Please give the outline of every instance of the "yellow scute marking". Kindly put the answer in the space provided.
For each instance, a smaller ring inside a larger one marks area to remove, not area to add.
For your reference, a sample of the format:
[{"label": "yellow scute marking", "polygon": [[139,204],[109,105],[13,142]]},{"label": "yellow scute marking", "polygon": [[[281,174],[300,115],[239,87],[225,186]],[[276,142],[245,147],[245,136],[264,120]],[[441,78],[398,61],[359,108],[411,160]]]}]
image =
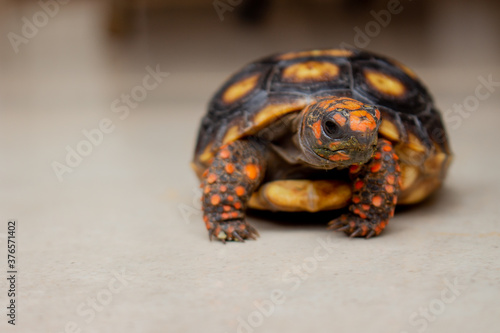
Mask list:
[{"label": "yellow scute marking", "polygon": [[253,122],[254,122],[256,128],[260,128],[270,123],[274,120],[288,113],[298,110],[303,109],[306,105],[306,100],[300,100],[296,102],[288,104],[272,104],[268,105],[261,110],[255,117]]},{"label": "yellow scute marking", "polygon": [[239,128],[240,127],[236,125],[231,127],[230,127],[228,131],[226,133],[223,140],[223,144],[224,144],[235,141],[236,140],[240,138],[241,134]]},{"label": "yellow scute marking", "polygon": [[391,121],[384,119],[383,119],[379,128],[379,131],[382,135],[390,140],[397,141],[399,141],[400,135],[399,137],[399,132],[397,128]]},{"label": "yellow scute marking", "polygon": [[401,166],[401,175],[402,181],[401,190],[405,190],[415,183],[419,175],[419,173],[418,168],[402,163]]},{"label": "yellow scute marking", "polygon": [[204,163],[209,161],[213,156],[213,154],[211,150],[212,148],[212,144],[209,144],[204,150],[202,154],[200,154],[199,159],[200,161]]},{"label": "yellow scute marking", "polygon": [[308,61],[306,62],[294,64],[284,69],[282,75],[284,80],[290,82],[298,83],[306,81],[327,81],[337,77],[340,71],[339,67],[336,65],[328,62],[314,61]]},{"label": "yellow scute marking", "polygon": [[345,57],[349,57],[353,55],[352,51],[344,49],[331,49],[329,50],[313,50],[297,52],[292,52],[283,54],[278,58],[281,60],[287,60],[294,59],[302,57],[311,57],[324,56]]},{"label": "yellow scute marking", "polygon": [[224,102],[229,103],[233,103],[247,94],[257,86],[258,80],[260,76],[259,74],[255,74],[233,84],[228,88],[226,90],[223,94],[222,98]]},{"label": "yellow scute marking", "polygon": [[368,70],[364,73],[369,84],[375,89],[387,95],[396,97],[400,97],[404,95],[406,91],[406,88],[403,83],[394,77],[377,71],[372,70]]},{"label": "yellow scute marking", "polygon": [[418,152],[425,152],[426,150],[425,146],[423,146],[419,139],[414,135],[410,133],[408,137],[408,142],[407,146],[411,149]]}]

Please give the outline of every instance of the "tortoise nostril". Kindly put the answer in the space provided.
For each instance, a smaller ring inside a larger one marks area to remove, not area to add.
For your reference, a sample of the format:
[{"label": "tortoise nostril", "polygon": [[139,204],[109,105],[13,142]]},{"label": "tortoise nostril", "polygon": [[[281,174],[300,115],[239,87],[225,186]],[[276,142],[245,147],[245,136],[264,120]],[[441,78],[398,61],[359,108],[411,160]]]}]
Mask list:
[{"label": "tortoise nostril", "polygon": [[331,120],[326,120],[328,121],[324,122],[324,132],[331,138],[333,138],[339,133],[340,129],[339,125],[335,122]]}]

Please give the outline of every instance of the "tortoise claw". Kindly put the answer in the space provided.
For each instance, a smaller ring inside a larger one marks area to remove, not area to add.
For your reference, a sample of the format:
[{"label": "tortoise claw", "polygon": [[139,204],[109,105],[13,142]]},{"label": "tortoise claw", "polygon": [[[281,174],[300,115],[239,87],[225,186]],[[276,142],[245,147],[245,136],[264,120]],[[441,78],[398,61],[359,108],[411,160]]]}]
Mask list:
[{"label": "tortoise claw", "polygon": [[368,239],[379,234],[388,222],[382,221],[364,219],[357,215],[351,213],[347,213],[334,220],[330,222],[328,229],[333,230],[339,232],[345,232],[350,238],[359,237],[364,237]]},{"label": "tortoise claw", "polygon": [[220,241],[225,244],[228,240],[229,241],[245,242],[245,239],[251,239],[256,240],[259,235],[256,229],[248,224],[244,220],[236,219],[238,220],[233,220],[218,222],[213,223],[214,227],[209,230],[209,237],[211,241],[214,238]]}]

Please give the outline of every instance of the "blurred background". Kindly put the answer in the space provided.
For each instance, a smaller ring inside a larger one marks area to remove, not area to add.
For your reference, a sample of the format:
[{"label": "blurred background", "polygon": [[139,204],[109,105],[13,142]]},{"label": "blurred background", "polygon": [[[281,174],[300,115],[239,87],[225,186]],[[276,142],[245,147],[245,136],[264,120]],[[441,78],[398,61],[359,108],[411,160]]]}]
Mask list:
[{"label": "blurred background", "polygon": [[[110,269],[135,269],[138,288],[106,311],[94,326],[109,332],[105,317],[115,324],[114,331],[127,330],[130,323],[119,319],[135,314],[138,331],[155,331],[155,325],[173,317],[169,324],[183,330],[190,325],[188,315],[203,317],[209,331],[222,327],[236,327],[235,318],[209,317],[203,307],[190,305],[205,302],[216,310],[239,311],[252,301],[240,295],[237,307],[224,308],[204,281],[220,258],[239,261],[207,242],[199,208],[196,177],[189,167],[200,119],[211,96],[229,75],[249,62],[272,53],[312,48],[335,48],[346,44],[388,55],[411,67],[427,85],[441,110],[457,117],[454,105],[469,104],[472,111],[460,116],[460,123],[447,124],[455,157],[443,195],[432,205],[406,212],[390,229],[401,241],[401,256],[418,253],[425,260],[434,253],[449,253],[433,246],[440,243],[453,248],[457,262],[463,259],[460,249],[470,250],[477,265],[481,265],[486,253],[498,255],[498,231],[498,169],[500,53],[500,5],[497,1],[407,0],[179,0],[0,0],[0,218],[18,218],[21,226],[24,279],[23,316],[32,319],[33,330],[40,321],[46,330],[61,331],[65,321],[74,317],[74,308],[108,279]],[[322,225],[282,236],[284,226],[260,222],[255,223],[263,236],[260,250],[239,248],[241,255],[261,250],[265,267],[280,270],[289,257],[275,263],[265,246],[279,248],[278,253],[301,256],[294,246],[324,233]],[[405,286],[390,295],[377,295],[392,302],[373,324],[383,332],[390,320],[396,329],[406,327],[407,320],[393,322],[393,312],[405,318],[426,299],[405,307],[397,295],[406,294]],[[462,244],[461,236],[438,236],[430,246],[421,246],[429,237],[422,235],[420,244],[401,238],[425,232],[433,225],[437,231],[496,232],[493,238],[477,240],[476,248]],[[358,325],[356,313],[369,315],[372,311],[342,312],[340,305],[337,325]],[[448,257],[426,270],[439,277],[445,267],[457,267]],[[179,307],[168,316],[147,311],[170,307],[168,299],[174,296]],[[483,311],[481,320],[468,320],[469,325],[488,325],[499,316]],[[498,304],[488,292],[481,293],[469,304]],[[480,92],[490,92],[487,98],[479,100],[473,96],[486,79],[495,82]],[[95,145],[82,144],[100,125],[109,129],[94,136]],[[459,328],[459,313],[446,322],[448,329]],[[395,274],[387,267],[385,284],[400,273]],[[419,284],[412,294],[416,300],[425,288]],[[147,75],[154,89],[142,90]],[[427,215],[426,227],[409,221],[418,220]],[[258,288],[250,282],[245,290],[258,294]],[[221,270],[215,279],[230,284]],[[190,269],[192,258],[199,258],[197,270]],[[306,319],[302,327],[309,329],[316,324]],[[498,286],[498,259],[495,277],[490,277]],[[144,306],[130,310],[130,301]],[[472,314],[465,304],[460,313]],[[85,152],[78,159],[73,153],[78,150]],[[429,281],[411,276],[408,281]],[[429,296],[440,288],[427,288]],[[185,268],[183,275],[171,267]],[[493,284],[484,279],[485,290]],[[130,102],[130,94],[141,97]],[[367,250],[364,254],[386,252]],[[353,261],[346,256],[345,267]],[[45,310],[50,316],[38,317]],[[151,73],[157,71],[156,84]],[[193,294],[185,291],[194,285]],[[49,294],[53,301],[44,303]],[[204,289],[203,300],[198,292]]]}]

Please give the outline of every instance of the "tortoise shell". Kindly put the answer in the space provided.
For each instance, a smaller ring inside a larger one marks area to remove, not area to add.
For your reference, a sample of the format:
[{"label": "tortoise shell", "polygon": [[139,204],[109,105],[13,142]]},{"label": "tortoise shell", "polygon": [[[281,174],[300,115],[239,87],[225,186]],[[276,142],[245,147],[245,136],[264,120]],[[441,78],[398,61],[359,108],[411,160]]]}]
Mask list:
[{"label": "tortoise shell", "polygon": [[[444,178],[451,159],[451,152],[441,116],[434,104],[433,99],[414,72],[399,62],[370,52],[351,49],[321,49],[277,54],[249,64],[227,80],[210,101],[207,113],[201,123],[193,163],[193,167],[199,176],[209,165],[219,147],[235,140],[258,133],[283,117],[299,112],[311,103],[325,96],[349,97],[364,103],[376,106],[381,113],[382,122],[379,128],[379,136],[391,140],[400,159],[402,174],[401,194],[398,203],[415,203],[425,198],[439,186]],[[268,192],[278,193],[275,200],[285,191],[289,195],[307,195],[311,189],[305,190],[279,181],[272,189],[261,187]],[[248,204],[253,208],[289,210],[323,210],[329,207],[312,208],[302,207],[298,204],[271,207],[259,205],[258,195],[263,195],[261,190]],[[344,186],[338,184],[324,186]]]}]

